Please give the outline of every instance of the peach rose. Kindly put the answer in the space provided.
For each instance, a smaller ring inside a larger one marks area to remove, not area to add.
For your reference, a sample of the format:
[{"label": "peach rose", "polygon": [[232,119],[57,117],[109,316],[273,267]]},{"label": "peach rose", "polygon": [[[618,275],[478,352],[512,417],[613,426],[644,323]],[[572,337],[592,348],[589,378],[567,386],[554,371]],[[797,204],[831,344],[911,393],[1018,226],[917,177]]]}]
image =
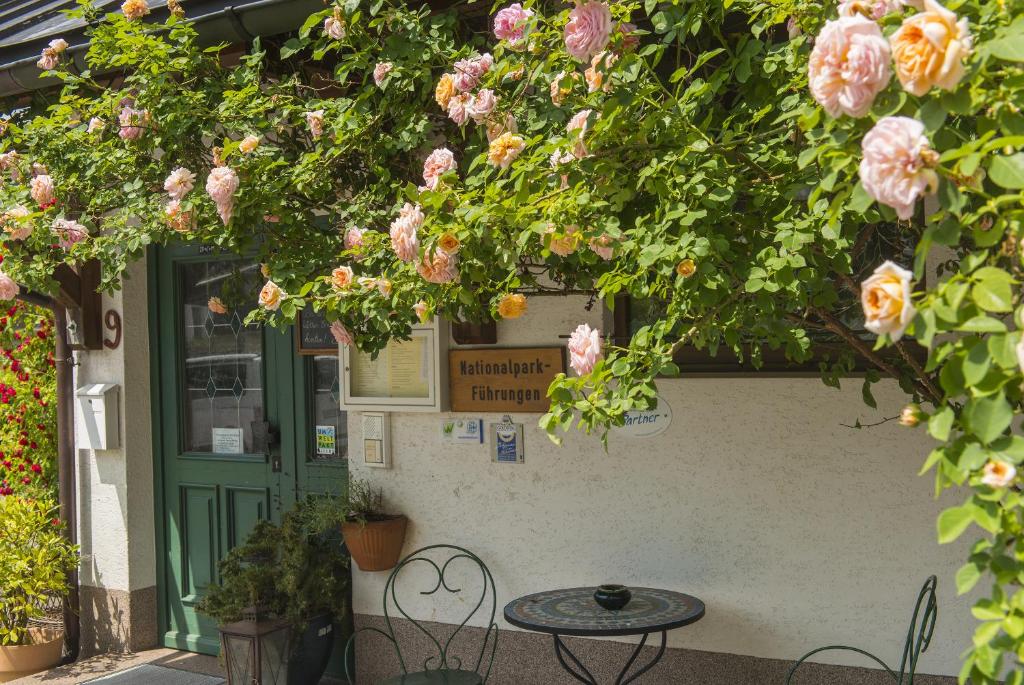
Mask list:
[{"label": "peach rose", "polygon": [[602,235],[592,238],[589,242],[589,248],[602,259],[607,261],[612,259],[614,252],[614,241],[609,235]]},{"label": "peach rose", "polygon": [[878,335],[889,334],[894,343],[899,340],[916,313],[911,299],[912,273],[891,261],[885,261],[861,285],[861,300],[866,329]]},{"label": "peach rose", "polygon": [[898,420],[899,424],[906,427],[916,427],[920,422],[924,415],[919,404],[914,403],[910,403],[901,410]]},{"label": "peach rose", "polygon": [[899,218],[905,220],[912,217],[916,200],[925,193],[934,193],[938,185],[938,176],[932,167],[938,162],[938,155],[931,149],[922,123],[907,117],[891,116],[882,118],[865,136],[862,142],[862,158],[859,168],[860,180],[868,195],[880,203],[894,208]]},{"label": "peach rose", "polygon": [[33,226],[25,221],[31,214],[29,209],[21,204],[16,206],[4,212],[0,217],[0,223],[2,223],[3,229],[12,240],[23,240],[31,235],[33,231]]},{"label": "peach rose", "polygon": [[696,272],[696,267],[695,262],[691,259],[687,258],[680,261],[676,267],[676,273],[684,278],[688,278]]},{"label": "peach rose", "polygon": [[388,278],[379,278],[375,280],[375,286],[378,292],[384,297],[390,297],[393,289],[393,284]]},{"label": "peach rose", "polygon": [[443,147],[434,150],[426,159],[424,163],[422,175],[427,188],[432,190],[436,190],[441,176],[457,168],[456,162],[452,151]]},{"label": "peach rose", "polygon": [[336,267],[332,272],[331,281],[332,287],[338,291],[348,290],[352,286],[354,278],[353,270],[347,266]]},{"label": "peach rose", "polygon": [[889,47],[877,23],[858,14],[827,22],[816,40],[809,61],[809,86],[813,96],[832,118],[844,114],[854,117],[863,117],[869,112],[877,94],[886,87],[891,77]]},{"label": "peach rose", "polygon": [[448,254],[442,250],[436,250],[432,256],[424,255],[422,259],[416,266],[417,271],[422,278],[430,283],[441,284],[447,283],[455,279],[458,275],[457,265],[458,261],[457,256]]},{"label": "peach rose", "polygon": [[417,231],[423,224],[425,218],[419,206],[406,203],[400,211],[399,216],[391,223],[390,234],[393,250],[400,260],[407,262],[411,262],[415,260],[418,254],[419,246]]},{"label": "peach rose", "polygon": [[363,231],[357,227],[349,227],[345,233],[344,238],[344,246],[346,250],[360,251],[363,246]]},{"label": "peach rose", "polygon": [[511,114],[507,114],[502,121],[493,119],[487,122],[486,129],[487,138],[489,143],[504,133],[518,133],[518,126],[515,117]]},{"label": "peach rose", "polygon": [[859,14],[868,18],[876,20],[881,18],[889,14],[902,11],[905,5],[903,0],[845,0],[838,6],[838,14],[842,17],[847,17]]},{"label": "peach rose", "polygon": [[588,92],[592,93],[603,88],[606,92],[610,90],[612,85],[610,79],[606,82],[605,77],[617,60],[616,55],[606,52],[602,52],[594,56],[591,62],[590,67],[585,70],[584,77],[588,85]]},{"label": "peach rose", "polygon": [[229,223],[233,214],[234,194],[239,189],[240,179],[232,168],[223,166],[212,169],[208,177],[206,184],[207,193],[215,203],[218,214],[225,226]]},{"label": "peach rose", "polygon": [[97,117],[92,117],[89,121],[87,129],[87,133],[91,134],[97,131],[101,131],[105,127],[105,123],[101,118]]},{"label": "peach rose", "polygon": [[592,372],[596,364],[602,357],[602,342],[599,330],[593,329],[588,324],[580,324],[571,334],[567,345],[570,356],[570,367],[580,376],[586,375]]},{"label": "peach rose", "polygon": [[171,199],[165,206],[164,211],[165,219],[170,226],[176,231],[180,233],[184,233],[191,230],[195,227],[195,223],[192,213],[181,208],[181,202],[176,199]]},{"label": "peach rose", "polygon": [[0,271],[0,300],[10,301],[15,299],[20,292],[20,287],[11,277],[1,270]]},{"label": "peach rose", "polygon": [[127,20],[134,21],[142,18],[151,12],[145,0],[126,0],[120,7]]},{"label": "peach rose", "polygon": [[330,331],[333,337],[339,345],[350,346],[354,344],[354,339],[350,331],[339,321],[334,321],[330,327]]},{"label": "peach rose", "polygon": [[450,233],[444,233],[438,240],[437,244],[438,248],[450,254],[454,254],[458,252],[461,246],[460,240]]},{"label": "peach rose", "polygon": [[30,193],[32,198],[38,203],[41,208],[49,207],[55,203],[55,188],[52,179],[49,175],[44,174],[33,177],[30,182]]},{"label": "peach rose", "polygon": [[215,314],[223,315],[228,313],[228,308],[220,298],[215,296],[208,299],[208,310]]},{"label": "peach rose", "polygon": [[966,19],[958,19],[956,15],[934,0],[923,0],[924,11],[905,19],[900,28],[889,38],[897,76],[905,90],[916,96],[923,96],[934,86],[950,91],[954,90],[965,72],[963,61],[971,53],[972,39]]},{"label": "peach rose", "polygon": [[521,153],[525,147],[525,141],[521,136],[511,133],[503,133],[492,141],[489,146],[488,153],[488,159],[491,164],[500,168],[507,168]]},{"label": "peach rose", "polygon": [[276,284],[272,280],[268,280],[259,293],[258,301],[261,306],[270,311],[275,311],[279,308],[281,303],[288,295]]},{"label": "peach rose", "polygon": [[56,238],[60,247],[65,250],[69,250],[74,245],[84,240],[88,237],[88,231],[86,227],[77,221],[62,219],[57,219],[52,223],[51,232]]},{"label": "peach rose", "polygon": [[1012,464],[999,460],[990,460],[984,466],[981,482],[986,485],[993,488],[1003,488],[1008,486],[1016,477],[1016,469]]},{"label": "peach rose", "polygon": [[453,74],[448,73],[444,73],[440,79],[435,89],[435,100],[440,107],[447,112],[450,100],[458,92],[455,86]]},{"label": "peach rose", "polygon": [[500,316],[505,319],[515,319],[520,317],[527,311],[527,301],[525,296],[521,294],[506,294],[499,302],[497,309]]},{"label": "peach rose", "polygon": [[429,308],[426,302],[422,301],[419,301],[413,305],[413,310],[420,323],[425,323],[428,321],[429,313]]},{"label": "peach rose", "polygon": [[[563,103],[566,97],[571,94],[573,87],[579,80],[579,74],[575,72],[567,73],[563,71],[555,75],[550,84],[550,97],[553,104],[559,106]],[[568,85],[564,84],[568,78]]]},{"label": "peach rose", "polygon": [[469,119],[470,111],[473,104],[473,96],[468,93],[458,93],[452,97],[449,101],[447,109],[447,113],[450,119],[460,126],[464,125]]},{"label": "peach rose", "polygon": [[476,123],[480,124],[484,123],[494,109],[497,103],[497,98],[492,90],[484,88],[479,91],[474,97],[467,110],[468,114]]},{"label": "peach rose", "polygon": [[578,232],[578,227],[574,225],[568,225],[562,234],[558,234],[553,226],[549,226],[545,233],[549,238],[547,242],[549,248],[551,252],[565,258],[578,250],[581,235]]},{"label": "peach rose", "polygon": [[56,68],[59,63],[59,54],[51,48],[47,47],[42,50],[40,57],[36,63],[37,68],[44,70],[52,70]]},{"label": "peach rose", "polygon": [[564,40],[567,52],[579,62],[586,62],[594,55],[604,50],[608,43],[612,29],[612,17],[607,3],[590,0],[584,3],[577,0],[576,5],[570,13],[568,21],[564,29]]},{"label": "peach rose", "polygon": [[252,135],[247,135],[239,144],[239,150],[244,154],[250,154],[258,148],[259,144],[259,137]]}]

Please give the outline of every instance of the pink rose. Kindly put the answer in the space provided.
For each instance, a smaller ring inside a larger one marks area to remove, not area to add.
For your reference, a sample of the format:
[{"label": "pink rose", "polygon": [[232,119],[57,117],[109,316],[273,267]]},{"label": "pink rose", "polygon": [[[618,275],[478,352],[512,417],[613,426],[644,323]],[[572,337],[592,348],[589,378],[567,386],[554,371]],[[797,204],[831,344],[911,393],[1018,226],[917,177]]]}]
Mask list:
[{"label": "pink rose", "polygon": [[441,250],[436,250],[432,256],[424,255],[423,259],[416,266],[417,271],[422,278],[430,283],[441,284],[447,283],[455,279],[458,275],[457,265],[458,257]]},{"label": "pink rose", "polygon": [[180,200],[194,188],[195,174],[183,167],[179,167],[174,169],[164,182],[164,189],[172,199]]},{"label": "pink rose", "polygon": [[448,172],[455,170],[457,166],[453,153],[448,148],[437,148],[425,160],[423,168],[423,178],[427,188],[431,190],[435,190],[442,175]]},{"label": "pink rose", "polygon": [[139,138],[143,135],[151,117],[148,110],[140,109],[136,109],[129,105],[125,105],[122,109],[119,115],[119,126],[120,124],[119,136],[125,140],[135,140]]},{"label": "pink rose", "polygon": [[40,70],[52,70],[56,68],[59,63],[59,56],[57,52],[48,47],[43,49],[36,65]]},{"label": "pink rose", "polygon": [[469,118],[474,99],[472,95],[467,93],[459,93],[451,98],[448,105],[447,112],[450,119],[460,126],[464,125]]},{"label": "pink rose", "polygon": [[486,88],[479,90],[467,108],[468,115],[478,124],[482,124],[489,116],[496,106],[497,98],[492,90]]},{"label": "pink rose", "polygon": [[863,117],[869,112],[877,94],[889,83],[891,76],[889,45],[883,36],[880,27],[873,21],[858,14],[827,22],[816,40],[809,62],[809,85],[812,95],[831,117],[846,114],[853,117]]},{"label": "pink rose", "polygon": [[607,261],[612,259],[614,252],[614,242],[610,236],[606,235],[603,235],[592,238],[589,242],[589,248],[602,259]]},{"label": "pink rose", "polygon": [[234,194],[238,189],[240,184],[238,176],[231,168],[222,166],[212,169],[206,183],[207,192],[215,204],[219,215],[224,225],[229,223],[233,214]]},{"label": "pink rose", "polygon": [[566,128],[567,132],[571,136],[573,131],[578,131],[573,148],[573,154],[577,159],[581,159],[587,156],[589,152],[585,144],[584,139],[589,127],[588,119],[593,110],[585,109],[575,114],[568,123]]},{"label": "pink rose", "polygon": [[44,209],[55,204],[55,188],[52,179],[49,175],[44,174],[33,177],[30,182],[30,193],[32,198]]},{"label": "pink rose", "polygon": [[334,321],[330,327],[330,331],[336,342],[340,345],[350,346],[354,344],[354,338],[348,329],[339,321]]},{"label": "pink rose", "polygon": [[14,300],[20,292],[20,287],[13,279],[0,269],[0,300],[5,300],[7,301]]},{"label": "pink rose", "polygon": [[345,232],[344,239],[344,245],[346,250],[360,251],[363,246],[363,231],[357,227],[351,227]]},{"label": "pink rose", "polygon": [[456,89],[464,93],[477,87],[482,76],[489,71],[493,64],[493,58],[488,52],[483,55],[458,61],[454,64],[454,84]]},{"label": "pink rose", "polygon": [[580,376],[586,375],[592,372],[596,364],[602,357],[602,342],[599,330],[593,329],[588,324],[581,324],[572,332],[567,345],[570,356],[570,367]]},{"label": "pink rose", "polygon": [[373,72],[373,77],[376,85],[380,87],[383,81],[393,68],[393,63],[389,62],[380,62],[375,65]]},{"label": "pink rose", "polygon": [[318,138],[323,135],[324,127],[324,110],[309,111],[305,115],[307,126],[313,138]]},{"label": "pink rose", "polygon": [[932,193],[937,190],[938,176],[932,167],[938,162],[938,155],[931,149],[922,123],[907,117],[883,117],[865,136],[862,142],[862,158],[859,169],[860,180],[868,195],[880,203],[894,208],[900,218],[905,220],[912,217],[916,200],[925,193]]},{"label": "pink rose", "polygon": [[411,262],[415,260],[418,254],[419,244],[417,232],[424,222],[424,216],[418,205],[415,206],[409,203],[405,203],[397,218],[391,223],[390,234],[393,250],[400,260],[407,262]]},{"label": "pink rose", "polygon": [[95,132],[103,129],[105,125],[102,119],[98,117],[92,117],[89,122],[87,129],[87,133],[91,134]]},{"label": "pink rose", "polygon": [[60,247],[65,250],[69,249],[74,245],[83,240],[88,236],[88,231],[85,226],[75,221],[59,219],[53,222],[51,230],[54,235],[57,239]]},{"label": "pink rose", "polygon": [[526,32],[528,23],[535,13],[531,10],[524,9],[520,3],[515,3],[497,12],[494,18],[494,34],[497,39],[507,41],[511,47],[516,48],[520,47]]},{"label": "pink rose", "polygon": [[592,0],[583,3],[578,0],[575,7],[570,13],[569,18],[564,30],[564,40],[567,52],[578,61],[585,62],[607,47],[612,29],[612,21],[610,9],[606,3]]},{"label": "pink rose", "polygon": [[838,13],[840,17],[848,17],[859,15],[877,20],[889,14],[902,11],[905,5],[903,0],[843,0],[838,7]]},{"label": "pink rose", "polygon": [[50,41],[48,45],[49,48],[58,54],[64,52],[69,46],[67,42],[62,38],[57,38]]},{"label": "pink rose", "polygon": [[325,19],[324,26],[324,31],[327,36],[334,40],[342,40],[345,35],[345,23],[341,15],[340,9],[336,8],[332,16]]}]

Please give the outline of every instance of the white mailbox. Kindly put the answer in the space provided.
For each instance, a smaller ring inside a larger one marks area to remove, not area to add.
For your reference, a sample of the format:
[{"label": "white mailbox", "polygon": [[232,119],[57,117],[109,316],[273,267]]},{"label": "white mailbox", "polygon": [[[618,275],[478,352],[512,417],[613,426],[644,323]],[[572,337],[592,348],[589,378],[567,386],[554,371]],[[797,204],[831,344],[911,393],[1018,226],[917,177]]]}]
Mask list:
[{"label": "white mailbox", "polygon": [[99,450],[116,449],[120,447],[119,422],[119,388],[118,384],[98,383],[85,385],[76,391],[78,413],[76,442],[78,447]]}]

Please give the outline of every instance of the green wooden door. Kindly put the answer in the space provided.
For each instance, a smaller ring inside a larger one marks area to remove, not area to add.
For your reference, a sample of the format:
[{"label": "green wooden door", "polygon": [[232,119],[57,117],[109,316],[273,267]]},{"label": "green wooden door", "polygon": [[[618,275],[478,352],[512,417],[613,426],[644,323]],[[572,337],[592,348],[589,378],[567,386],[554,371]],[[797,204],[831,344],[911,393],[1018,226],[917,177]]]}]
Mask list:
[{"label": "green wooden door", "polygon": [[[338,408],[338,366],[336,356],[302,357],[295,352],[294,331],[243,325],[262,281],[258,263],[231,255],[203,253],[199,247],[184,246],[155,249],[151,265],[152,342],[157,453],[159,590],[162,643],[166,646],[212,654],[219,652],[216,624],[195,610],[208,584],[217,579],[217,563],[262,519],[278,520],[304,493],[339,491],[345,481],[347,448],[345,416]],[[316,426],[324,433],[334,432],[335,450],[316,442]]]}]

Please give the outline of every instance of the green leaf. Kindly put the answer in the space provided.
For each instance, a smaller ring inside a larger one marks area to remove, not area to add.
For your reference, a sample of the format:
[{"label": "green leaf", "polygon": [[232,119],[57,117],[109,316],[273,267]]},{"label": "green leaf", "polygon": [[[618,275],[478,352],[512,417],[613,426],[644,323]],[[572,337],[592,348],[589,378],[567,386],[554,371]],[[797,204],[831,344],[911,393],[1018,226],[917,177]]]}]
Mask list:
[{"label": "green leaf", "polygon": [[968,563],[959,569],[956,575],[955,579],[958,595],[963,595],[973,589],[981,577],[981,570],[975,563]]},{"label": "green leaf", "polygon": [[1009,36],[988,42],[987,46],[989,52],[995,57],[1005,61],[1024,62],[1024,43],[1020,36]]},{"label": "green leaf", "polygon": [[1012,284],[1013,280],[1009,273],[996,267],[984,267],[973,274],[973,278],[977,280],[972,288],[972,298],[978,306],[987,311],[998,312],[1007,312],[1012,311]]},{"label": "green leaf", "polygon": [[967,332],[990,333],[997,333],[1006,332],[1006,326],[1003,322],[988,316],[980,315],[967,320],[957,328]]},{"label": "green leaf", "polygon": [[965,505],[961,507],[954,507],[943,511],[939,516],[937,521],[938,541],[943,544],[951,542],[957,539],[973,521],[973,515],[970,507]]},{"label": "green leaf", "polygon": [[937,440],[945,442],[949,436],[955,416],[953,410],[948,406],[944,406],[931,416],[928,421],[928,433]]},{"label": "green leaf", "polygon": [[1018,153],[1008,156],[998,156],[993,159],[989,168],[989,178],[997,185],[1006,189],[1019,189],[1024,188],[1024,153]]},{"label": "green leaf", "polygon": [[972,433],[986,444],[990,443],[1001,435],[1010,424],[1013,418],[1013,411],[1010,405],[1001,390],[998,394],[979,398],[972,398],[967,404],[964,411],[964,417]]}]

